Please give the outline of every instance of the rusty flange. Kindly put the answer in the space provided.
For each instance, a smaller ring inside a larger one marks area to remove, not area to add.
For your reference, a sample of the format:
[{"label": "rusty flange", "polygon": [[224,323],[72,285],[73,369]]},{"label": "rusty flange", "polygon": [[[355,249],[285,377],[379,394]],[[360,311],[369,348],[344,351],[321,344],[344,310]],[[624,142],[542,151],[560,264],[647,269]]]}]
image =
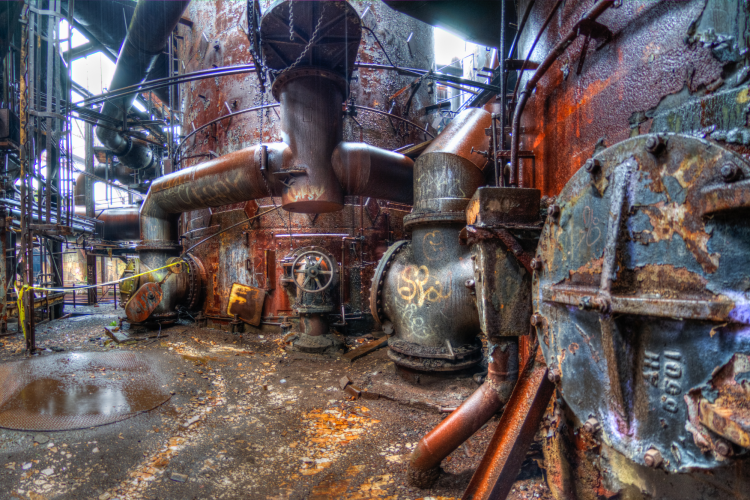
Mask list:
[{"label": "rusty flange", "polygon": [[387,249],[380,261],[376,269],[371,283],[370,298],[370,307],[371,313],[376,322],[382,326],[385,319],[383,315],[382,300],[382,290],[384,282],[384,278],[385,274],[390,267],[393,257],[403,250],[409,242],[408,239],[396,242]]}]

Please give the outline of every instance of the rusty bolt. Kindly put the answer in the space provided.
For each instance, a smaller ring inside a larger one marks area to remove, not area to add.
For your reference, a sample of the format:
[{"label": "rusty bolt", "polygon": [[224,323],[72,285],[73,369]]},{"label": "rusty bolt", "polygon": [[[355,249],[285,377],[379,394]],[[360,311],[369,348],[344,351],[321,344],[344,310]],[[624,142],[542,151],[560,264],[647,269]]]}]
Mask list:
[{"label": "rusty bolt", "polygon": [[559,370],[554,368],[550,368],[548,372],[548,380],[554,384],[558,384],[561,380],[561,376]]},{"label": "rusty bolt", "polygon": [[148,292],[147,297],[150,300],[154,300],[155,298],[155,296],[153,292]]},{"label": "rusty bolt", "polygon": [[467,279],[465,282],[465,286],[468,288],[473,290],[475,287],[475,280],[471,279]]},{"label": "rusty bolt", "polygon": [[655,154],[659,153],[665,145],[665,141],[663,136],[659,135],[654,135],[647,138],[645,146],[648,152]]},{"label": "rusty bolt", "polygon": [[727,457],[732,456],[733,450],[730,444],[725,440],[721,439],[717,439],[714,448],[717,454],[723,457]]},{"label": "rusty bolt", "polygon": [[530,264],[532,269],[536,270],[538,271],[542,269],[543,265],[541,259],[535,258],[533,259],[532,259]]},{"label": "rusty bolt", "polygon": [[591,158],[586,161],[584,165],[584,169],[588,172],[592,174],[598,172],[601,167],[601,162],[597,159]]},{"label": "rusty bolt", "polygon": [[731,182],[738,179],[741,173],[741,171],[737,165],[731,163],[727,163],[721,167],[721,175],[725,182]]},{"label": "rusty bolt", "polygon": [[583,426],[584,431],[590,434],[594,434],[601,429],[601,426],[597,419],[592,417],[585,422]]},{"label": "rusty bolt", "polygon": [[647,451],[644,455],[644,463],[648,466],[653,468],[657,468],[662,464],[663,460],[662,456],[658,450],[652,448]]},{"label": "rusty bolt", "polygon": [[544,318],[541,314],[537,313],[536,313],[531,316],[531,317],[530,321],[532,326],[540,326],[543,322]]},{"label": "rusty bolt", "polygon": [[548,207],[548,215],[551,217],[556,218],[560,213],[560,208],[557,204],[553,204]]}]

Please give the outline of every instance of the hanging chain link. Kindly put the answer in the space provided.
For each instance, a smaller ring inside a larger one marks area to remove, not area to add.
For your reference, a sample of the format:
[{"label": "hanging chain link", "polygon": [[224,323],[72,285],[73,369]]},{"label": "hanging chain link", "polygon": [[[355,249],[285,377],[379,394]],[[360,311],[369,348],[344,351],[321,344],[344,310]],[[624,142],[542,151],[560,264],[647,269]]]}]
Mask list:
[{"label": "hanging chain link", "polygon": [[293,3],[291,0],[289,3],[289,23],[290,41],[294,41],[293,17]]},{"label": "hanging chain link", "polygon": [[[324,16],[326,5],[327,4],[323,3],[315,29],[309,41],[295,62],[283,70],[270,70],[274,75],[278,77],[296,67],[305,57],[314,44],[319,34],[319,31],[321,27]],[[291,23],[291,14],[290,17],[290,33],[293,33]],[[290,14],[291,12],[291,1],[290,3]]]}]

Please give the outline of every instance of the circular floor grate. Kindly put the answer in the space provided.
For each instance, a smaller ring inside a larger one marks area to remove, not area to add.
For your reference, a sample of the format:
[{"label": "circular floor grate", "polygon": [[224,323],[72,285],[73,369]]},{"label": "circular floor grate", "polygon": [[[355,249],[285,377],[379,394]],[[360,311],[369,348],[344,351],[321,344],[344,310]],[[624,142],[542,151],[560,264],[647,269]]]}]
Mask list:
[{"label": "circular floor grate", "polygon": [[79,429],[103,425],[131,417],[141,412],[152,410],[170,399],[169,394],[162,386],[166,383],[160,373],[152,368],[156,363],[148,357],[130,352],[108,352],[104,353],[70,353],[41,357],[0,365],[0,427],[17,430],[38,431],[51,431]]}]

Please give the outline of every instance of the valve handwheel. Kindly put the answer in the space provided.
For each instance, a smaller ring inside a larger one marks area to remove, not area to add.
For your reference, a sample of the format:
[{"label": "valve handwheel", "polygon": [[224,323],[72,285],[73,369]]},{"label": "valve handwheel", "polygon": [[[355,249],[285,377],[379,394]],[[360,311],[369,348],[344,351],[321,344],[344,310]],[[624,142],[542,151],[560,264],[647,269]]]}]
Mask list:
[{"label": "valve handwheel", "polygon": [[294,276],[294,281],[298,288],[304,292],[309,293],[320,293],[329,288],[334,279],[334,266],[330,257],[321,252],[315,250],[311,250],[299,254],[293,262],[292,267],[292,272]]}]

